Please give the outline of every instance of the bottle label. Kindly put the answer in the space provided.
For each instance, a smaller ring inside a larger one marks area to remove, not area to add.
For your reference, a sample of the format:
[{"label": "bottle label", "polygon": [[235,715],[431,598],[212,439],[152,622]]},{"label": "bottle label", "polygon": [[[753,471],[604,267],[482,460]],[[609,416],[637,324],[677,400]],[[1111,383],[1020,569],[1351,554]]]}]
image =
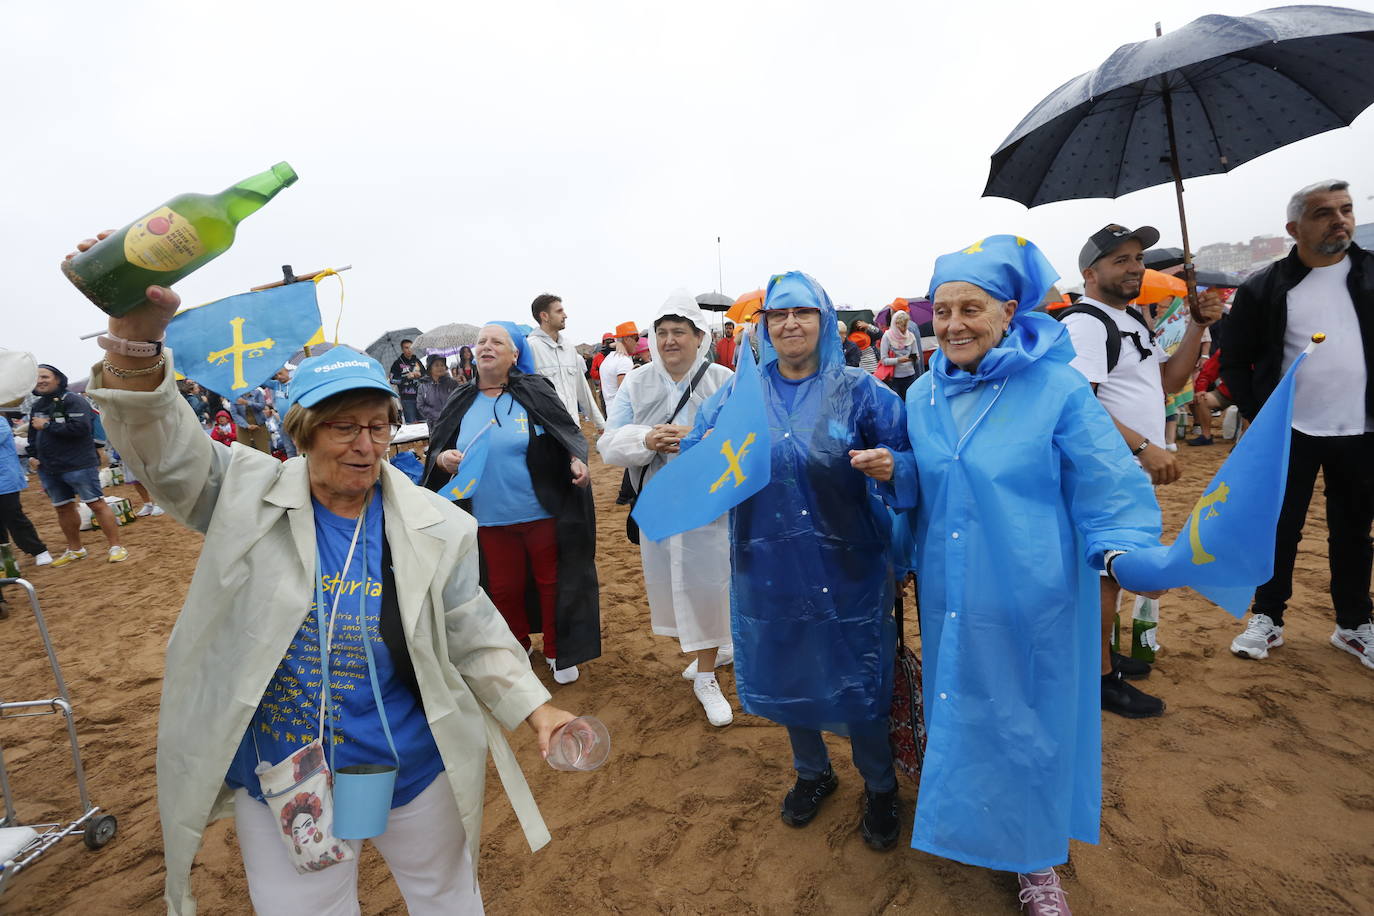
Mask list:
[{"label": "bottle label", "polygon": [[206,249],[194,227],[189,221],[166,206],[152,212],[129,227],[124,239],[124,251],[127,262],[148,270],[167,272],[179,269],[205,253]]}]

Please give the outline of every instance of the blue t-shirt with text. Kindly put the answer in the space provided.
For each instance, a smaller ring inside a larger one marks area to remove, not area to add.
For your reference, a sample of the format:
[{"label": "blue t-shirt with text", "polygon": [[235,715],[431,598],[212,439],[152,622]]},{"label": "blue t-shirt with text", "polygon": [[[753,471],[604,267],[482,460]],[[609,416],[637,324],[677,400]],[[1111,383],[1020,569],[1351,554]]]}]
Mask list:
[{"label": "blue t-shirt with text", "polygon": [[[380,486],[375,488],[364,526],[347,573],[341,573],[357,521],[335,515],[313,501],[326,628],[336,592],[341,590],[332,637],[330,675],[333,701],[325,736],[326,753],[333,749],[333,768],[359,764],[385,764],[393,762],[373,695],[359,625],[360,605],[371,643],[377,678],[400,763],[391,806],[396,808],[416,798],[444,768],[419,700],[397,676],[379,629],[382,597],[383,512]],[[261,800],[261,787],[254,771],[259,761],[275,764],[317,738],[322,681],[320,643],[313,593],[303,621],[268,686],[228,770],[226,781],[230,788],[242,788]],[[364,538],[367,574],[363,582]]]},{"label": "blue t-shirt with text", "polygon": [[[552,517],[537,500],[527,463],[530,421],[524,407],[507,393],[493,398],[480,393],[463,417],[456,445],[461,450],[486,426],[492,427],[484,434],[489,440],[486,464],[472,498],[473,514],[480,526],[502,526],[528,522]],[[536,424],[533,430],[536,436],[547,434]]]}]

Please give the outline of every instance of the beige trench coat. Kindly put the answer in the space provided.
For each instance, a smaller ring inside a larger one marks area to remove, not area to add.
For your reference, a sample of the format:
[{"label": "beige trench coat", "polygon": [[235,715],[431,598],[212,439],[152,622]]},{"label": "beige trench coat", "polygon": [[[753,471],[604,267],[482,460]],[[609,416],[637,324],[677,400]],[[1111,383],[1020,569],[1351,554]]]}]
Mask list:
[{"label": "beige trench coat", "polygon": [[[190,916],[197,910],[190,889],[190,869],[208,822],[232,814],[232,796],[223,778],[261,697],[310,605],[317,546],[305,457],[284,462],[237,444],[230,448],[209,439],[176,389],[169,352],[166,379],[153,393],[105,389],[99,365],[93,368],[88,394],[97,401],[110,440],[159,504],[182,524],[205,534],[204,546],[167,649],[157,743],[157,788],[167,873],[164,897],[170,913]],[[381,477],[386,536],[390,545],[401,614],[427,717],[463,821],[473,862],[477,862],[488,749],[533,850],[550,840],[514,755],[497,724],[512,730],[550,696],[530,668],[528,658],[479,584],[475,520],[384,462]]]}]

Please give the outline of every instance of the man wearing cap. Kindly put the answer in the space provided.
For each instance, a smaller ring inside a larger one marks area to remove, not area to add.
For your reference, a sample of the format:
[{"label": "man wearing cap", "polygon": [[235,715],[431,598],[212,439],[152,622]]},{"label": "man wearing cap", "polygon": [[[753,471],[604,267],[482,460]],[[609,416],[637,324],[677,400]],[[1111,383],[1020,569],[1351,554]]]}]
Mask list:
[{"label": "man wearing cap", "polygon": [[615,330],[616,343],[615,348],[603,361],[600,367],[602,392],[607,411],[612,410],[612,404],[620,385],[635,366],[633,355],[639,343],[640,337],[637,325],[632,321],[619,323]]},{"label": "man wearing cap", "polygon": [[604,429],[605,420],[593,397],[585,375],[586,366],[571,341],[562,339],[560,335],[566,326],[567,318],[561,298],[548,293],[537,296],[532,302],[531,313],[538,326],[525,337],[533,354],[536,371],[551,381],[559,397],[577,424],[584,415],[600,429]]},{"label": "man wearing cap", "polygon": [[[1139,295],[1144,274],[1144,251],[1159,241],[1159,231],[1147,225],[1133,231],[1112,223],[1092,235],[1078,256],[1086,292],[1079,302],[1061,312],[1077,355],[1070,364],[1086,377],[1134,456],[1156,486],[1175,482],[1180,472],[1173,454],[1164,449],[1165,393],[1178,391],[1187,383],[1200,351],[1204,328],[1222,316],[1221,298],[1209,291],[1198,298],[1204,321],[1192,321],[1172,357],[1156,344],[1149,323],[1130,303]],[[1111,632],[1117,618],[1120,587],[1108,576],[1101,577],[1103,646],[1102,663],[1102,708],[1133,719],[1162,715],[1164,702],[1137,689],[1123,679],[1149,676],[1150,665],[1109,651]]]}]

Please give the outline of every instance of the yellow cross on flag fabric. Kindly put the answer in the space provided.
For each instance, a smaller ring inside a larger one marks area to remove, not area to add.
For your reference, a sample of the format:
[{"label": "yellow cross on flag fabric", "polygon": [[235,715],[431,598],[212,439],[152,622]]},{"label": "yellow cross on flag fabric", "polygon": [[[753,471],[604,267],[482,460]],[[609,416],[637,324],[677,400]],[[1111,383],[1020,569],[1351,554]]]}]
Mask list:
[{"label": "yellow cross on flag fabric", "polygon": [[232,398],[268,380],[297,351],[313,338],[321,327],[314,283],[300,282],[225,298],[179,313],[166,330],[166,345],[175,352],[178,373],[223,396]]},{"label": "yellow cross on flag fabric", "polygon": [[650,479],[638,499],[632,514],[643,536],[655,541],[706,525],[763,488],[771,478],[771,461],[769,428],[758,369],[747,338],[741,343],[738,369],[731,385],[720,389],[711,399],[726,399],[709,434],[671,461]]}]

